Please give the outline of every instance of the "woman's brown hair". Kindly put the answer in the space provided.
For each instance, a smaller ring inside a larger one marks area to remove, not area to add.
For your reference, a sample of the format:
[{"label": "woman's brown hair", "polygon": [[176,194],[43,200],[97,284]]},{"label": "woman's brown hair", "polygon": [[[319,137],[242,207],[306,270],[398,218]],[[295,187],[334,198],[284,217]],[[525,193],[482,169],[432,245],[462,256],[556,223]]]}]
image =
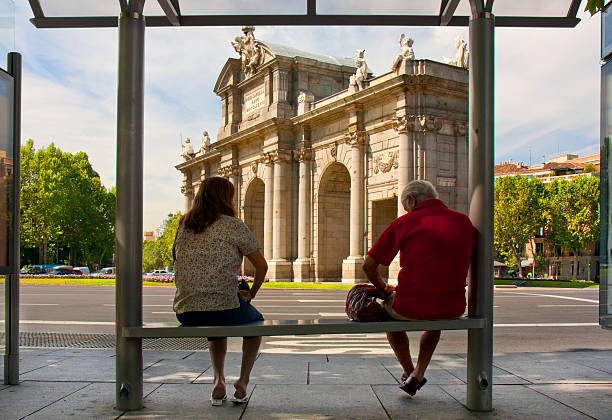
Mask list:
[{"label": "woman's brown hair", "polygon": [[234,187],[232,183],[226,179],[221,177],[211,177],[206,179],[201,183],[191,208],[180,220],[179,224],[195,233],[201,233],[222,215],[227,215],[235,218],[236,213],[233,205]]}]

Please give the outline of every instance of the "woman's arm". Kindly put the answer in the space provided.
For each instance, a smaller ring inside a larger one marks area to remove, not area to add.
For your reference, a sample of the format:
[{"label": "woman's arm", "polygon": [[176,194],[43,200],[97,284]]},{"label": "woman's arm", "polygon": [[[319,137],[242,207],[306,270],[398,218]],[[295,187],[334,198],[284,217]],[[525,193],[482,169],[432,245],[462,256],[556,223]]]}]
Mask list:
[{"label": "woman's arm", "polygon": [[268,268],[267,263],[260,249],[251,253],[246,255],[246,256],[256,269],[255,278],[253,284],[250,289],[250,298],[253,299],[261,286],[265,278]]}]

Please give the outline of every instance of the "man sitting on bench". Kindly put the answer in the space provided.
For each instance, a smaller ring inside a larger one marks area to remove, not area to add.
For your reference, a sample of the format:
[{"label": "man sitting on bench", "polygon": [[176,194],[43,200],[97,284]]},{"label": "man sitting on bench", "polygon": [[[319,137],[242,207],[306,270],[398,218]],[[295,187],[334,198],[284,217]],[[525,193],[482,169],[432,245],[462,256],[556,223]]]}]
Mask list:
[{"label": "man sitting on bench", "polygon": [[[468,217],[464,214],[448,209],[438,197],[438,193],[430,182],[422,180],[413,180],[401,192],[401,203],[408,213],[394,220],[369,251],[362,267],[369,280],[385,298],[384,308],[392,318],[400,320],[426,320],[455,319],[465,312],[465,293],[466,279],[472,253],[473,227]],[[387,332],[387,338],[403,370],[401,389],[413,396],[426,382],[424,375],[440,337],[440,330],[422,332],[417,363],[414,367],[410,353],[407,332]],[[397,286],[386,285],[377,269],[379,264],[388,266],[400,251],[400,269]]]}]

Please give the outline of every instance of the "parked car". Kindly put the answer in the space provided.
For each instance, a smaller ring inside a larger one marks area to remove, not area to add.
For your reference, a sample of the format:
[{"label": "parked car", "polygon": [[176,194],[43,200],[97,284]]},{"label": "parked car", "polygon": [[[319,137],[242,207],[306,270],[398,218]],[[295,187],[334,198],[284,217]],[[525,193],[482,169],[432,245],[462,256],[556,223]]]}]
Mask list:
[{"label": "parked car", "polygon": [[143,275],[156,276],[174,276],[174,273],[165,270],[159,269],[158,269],[148,273],[143,273]]},{"label": "parked car", "polygon": [[34,265],[28,268],[25,268],[21,270],[21,274],[31,274],[35,275],[40,274],[46,274],[47,272],[45,268],[41,265]]},{"label": "parked car", "polygon": [[116,272],[116,268],[114,267],[107,267],[103,268],[95,274],[108,275],[115,274]]},{"label": "parked car", "polygon": [[59,268],[55,267],[50,274],[55,275],[66,275],[79,276],[83,274],[80,270],[77,270],[73,268],[67,268],[63,267]]},{"label": "parked car", "polygon": [[88,267],[76,267],[73,269],[81,271],[83,275],[90,275],[90,271]]}]

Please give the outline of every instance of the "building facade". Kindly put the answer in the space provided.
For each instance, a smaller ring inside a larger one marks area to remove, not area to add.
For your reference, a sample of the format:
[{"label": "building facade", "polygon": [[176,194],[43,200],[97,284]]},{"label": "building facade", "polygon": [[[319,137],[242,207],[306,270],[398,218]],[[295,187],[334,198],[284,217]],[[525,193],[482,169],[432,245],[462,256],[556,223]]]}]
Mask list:
[{"label": "building facade", "polygon": [[[404,213],[397,195],[411,179],[427,179],[437,186],[441,199],[451,208],[467,213],[468,199],[468,74],[465,68],[432,61],[390,57],[394,70],[373,78],[366,65],[363,51],[353,60],[320,55],[254,40],[252,29],[246,28],[244,37],[237,37],[234,45],[242,59],[228,59],[213,90],[221,98],[222,116],[217,141],[211,144],[205,131],[200,150],[194,151],[190,145],[183,152],[184,161],[175,167],[185,175],[182,190],[187,210],[201,181],[210,176],[225,176],[236,186],[235,207],[260,243],[269,266],[268,279],[278,281],[337,281],[355,283],[367,281],[360,267],[368,249],[393,219]],[[397,259],[382,275],[396,278],[398,269]],[[247,261],[244,274],[253,274]]]}]

